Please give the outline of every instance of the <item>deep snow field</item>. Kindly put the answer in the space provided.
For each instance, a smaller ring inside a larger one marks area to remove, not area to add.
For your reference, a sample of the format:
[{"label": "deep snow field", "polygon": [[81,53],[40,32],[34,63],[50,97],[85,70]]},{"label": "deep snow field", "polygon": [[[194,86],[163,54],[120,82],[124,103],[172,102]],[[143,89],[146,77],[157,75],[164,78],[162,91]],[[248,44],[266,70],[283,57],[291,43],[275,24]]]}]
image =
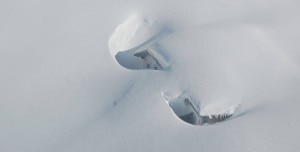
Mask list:
[{"label": "deep snow field", "polygon": [[[189,1],[153,0],[107,1],[85,0],[0,0],[0,152],[139,152],[143,151],[198,152],[298,152],[300,147],[300,118],[300,50],[300,2],[296,0],[255,0],[251,1],[227,0],[195,0]],[[195,102],[201,106],[200,115],[209,115],[221,112],[234,105],[239,105],[237,109],[228,110],[235,114],[225,121],[213,124],[195,125],[184,122],[176,116],[176,112],[168,100],[182,94],[186,94]],[[161,62],[157,70],[141,68],[142,61],[135,53],[150,48]]]}]

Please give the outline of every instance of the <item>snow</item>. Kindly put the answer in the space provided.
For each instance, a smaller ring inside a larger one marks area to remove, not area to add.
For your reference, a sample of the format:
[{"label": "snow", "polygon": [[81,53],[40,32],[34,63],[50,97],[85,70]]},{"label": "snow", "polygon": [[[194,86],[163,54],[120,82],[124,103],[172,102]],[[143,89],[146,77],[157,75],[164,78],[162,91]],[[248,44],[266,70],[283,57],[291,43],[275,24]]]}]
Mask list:
[{"label": "snow", "polygon": [[[295,0],[281,1],[277,0],[231,1],[220,0],[204,1],[176,1],[164,0],[122,1],[118,0],[106,1],[80,0],[70,1],[66,0],[40,1],[33,0],[25,1],[11,1],[5,0],[0,3],[0,152],[19,152],[58,151],[62,152],[97,151],[218,151],[226,152],[253,151],[261,152],[280,151],[296,152],[299,148],[298,143],[300,136],[299,128],[300,124],[299,115],[300,66],[299,39],[299,2]],[[241,103],[237,116],[225,122],[205,126],[193,125],[182,121],[174,114],[160,92],[174,96],[187,91],[194,101],[198,101],[204,109],[203,114],[216,113],[230,107]],[[141,46],[153,49],[165,58],[170,68],[163,70],[135,70],[123,68],[115,58],[116,54],[138,46],[157,34],[151,43]],[[158,34],[167,29],[165,34]]]},{"label": "snow", "polygon": [[117,54],[120,51],[124,51],[130,49],[139,45],[146,41],[161,31],[160,30],[159,26],[156,24],[152,22],[155,22],[139,14],[133,14],[123,23],[119,25],[110,37],[108,42],[109,48],[113,56]]},{"label": "snow", "polygon": [[[157,46],[157,41],[169,32],[168,28],[158,24],[157,22],[152,20],[151,18],[147,18],[140,15],[134,14],[128,18],[125,22],[119,25],[110,37],[108,42],[109,48],[113,58],[115,58],[118,63],[125,68],[137,70],[138,69],[149,69],[148,65],[155,65],[157,61],[158,66],[161,68],[167,68],[169,65],[165,60],[163,56],[156,52],[153,48],[159,49],[158,51],[162,52]],[[154,57],[154,61],[150,62],[152,57],[145,57],[148,59],[140,59],[136,54],[141,52],[145,52],[145,51]],[[149,62],[147,67],[144,66],[145,62]]]}]

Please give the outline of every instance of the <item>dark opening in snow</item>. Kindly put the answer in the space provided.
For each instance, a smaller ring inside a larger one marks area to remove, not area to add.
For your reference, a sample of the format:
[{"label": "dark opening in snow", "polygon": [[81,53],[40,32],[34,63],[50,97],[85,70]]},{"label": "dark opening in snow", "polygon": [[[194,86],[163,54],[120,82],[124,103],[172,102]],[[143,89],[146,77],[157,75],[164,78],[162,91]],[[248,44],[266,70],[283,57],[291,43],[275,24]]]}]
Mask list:
[{"label": "dark opening in snow", "polygon": [[211,114],[209,115],[201,114],[200,111],[200,103],[198,102],[193,101],[189,96],[182,94],[174,98],[171,97],[163,93],[162,95],[167,102],[174,114],[179,118],[185,122],[195,125],[201,125],[214,124],[228,119],[232,117],[239,105],[234,105],[218,113]]},{"label": "dark opening in snow", "polygon": [[162,70],[169,66],[163,56],[162,56],[156,51],[153,49],[150,48],[139,51],[137,51],[131,50],[119,52],[115,57],[119,64],[124,67],[126,68],[135,70],[142,69]]}]

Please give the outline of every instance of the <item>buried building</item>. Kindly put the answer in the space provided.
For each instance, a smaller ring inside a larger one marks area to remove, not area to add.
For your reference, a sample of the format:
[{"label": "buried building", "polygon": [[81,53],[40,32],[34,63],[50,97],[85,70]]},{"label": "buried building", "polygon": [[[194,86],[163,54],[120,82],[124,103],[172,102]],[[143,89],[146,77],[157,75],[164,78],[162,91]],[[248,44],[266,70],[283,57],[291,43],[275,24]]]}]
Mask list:
[{"label": "buried building", "polygon": [[180,95],[174,98],[168,96],[164,94],[163,95],[163,96],[174,113],[176,115],[182,120],[188,123],[195,125],[199,125],[214,124],[228,119],[233,116],[239,106],[239,104],[228,107],[221,111],[216,113],[206,114],[200,114],[200,110],[204,110],[200,108],[200,103],[198,103],[194,101],[188,96],[184,95]]},{"label": "buried building", "polygon": [[116,61],[122,66],[128,69],[136,70],[143,69],[161,70],[165,69],[170,66],[169,65],[165,59],[160,53],[153,49],[147,48],[149,49],[138,49],[134,48],[129,50],[123,51],[118,52],[115,56]]},{"label": "buried building", "polygon": [[193,124],[199,124],[199,119],[200,115],[199,110],[199,105],[196,104],[192,102],[191,98],[187,97],[180,97],[176,99],[169,102],[169,105],[172,109],[175,114],[182,120],[188,123]]},{"label": "buried building", "polygon": [[168,65],[167,63],[161,55],[154,50],[152,49],[147,49],[140,52],[135,53],[134,56],[139,57],[142,59],[141,67],[144,69],[148,69],[161,70],[167,67]]}]

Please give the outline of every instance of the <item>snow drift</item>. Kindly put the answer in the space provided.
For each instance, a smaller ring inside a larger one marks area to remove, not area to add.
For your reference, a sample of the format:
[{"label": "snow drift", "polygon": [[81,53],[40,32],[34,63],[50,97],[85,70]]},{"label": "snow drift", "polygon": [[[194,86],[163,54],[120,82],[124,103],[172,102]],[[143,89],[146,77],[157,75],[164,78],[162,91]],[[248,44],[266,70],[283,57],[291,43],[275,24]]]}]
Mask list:
[{"label": "snow drift", "polygon": [[[300,120],[294,117],[299,115],[300,65],[300,40],[299,0],[260,0],[244,1],[208,0],[181,1],[159,0],[100,1],[80,0],[71,1],[63,0],[40,1],[34,0],[21,1],[1,0],[0,5],[0,71],[0,152],[7,152],[83,152],[150,151],[191,152],[205,151],[232,152],[299,152]],[[200,102],[200,115],[205,116],[227,112],[227,108],[242,103],[237,112],[241,112],[239,116],[224,122],[202,127],[191,125],[179,119],[165,101],[160,92],[173,92],[175,97],[185,91],[188,92],[192,102]],[[144,50],[151,49],[160,54],[170,66],[162,70],[140,70],[120,65],[115,56],[142,44],[161,32],[164,26],[172,30],[147,44],[152,45],[130,55],[136,59],[141,59]],[[115,29],[125,21],[135,23],[128,29]],[[118,34],[132,30],[124,36]],[[137,15],[128,18],[135,11]],[[169,24],[160,24],[166,20]],[[120,36],[110,37],[115,34]]]},{"label": "snow drift", "polygon": [[150,69],[161,70],[166,68],[169,66],[165,58],[158,52],[161,52],[160,48],[157,47],[157,41],[163,37],[163,36],[171,31],[166,27],[149,18],[144,17],[140,15],[134,14],[128,18],[125,22],[119,25],[114,32],[110,37],[108,43],[110,51],[112,55],[120,65],[126,68],[131,69]]}]

